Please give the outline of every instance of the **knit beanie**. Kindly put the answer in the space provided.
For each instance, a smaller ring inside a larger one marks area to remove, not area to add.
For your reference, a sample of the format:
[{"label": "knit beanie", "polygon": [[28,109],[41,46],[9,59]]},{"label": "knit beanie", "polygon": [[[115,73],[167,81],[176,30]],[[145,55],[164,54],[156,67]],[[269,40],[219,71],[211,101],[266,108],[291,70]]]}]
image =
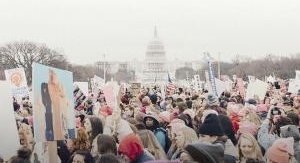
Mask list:
[{"label": "knit beanie", "polygon": [[141,140],[133,133],[126,136],[121,140],[118,148],[118,152],[123,154],[127,156],[128,156],[131,161],[135,161],[137,158],[143,154],[143,146]]},{"label": "knit beanie", "polygon": [[258,128],[259,128],[255,123],[248,121],[244,121],[240,123],[238,132],[242,134],[244,133],[248,133],[254,136],[258,135],[257,134]]},{"label": "knit beanie", "polygon": [[294,125],[285,125],[287,126],[283,126],[280,128],[280,132],[283,138],[293,137],[295,141],[299,141],[300,139],[300,135],[298,127]]},{"label": "knit beanie", "polygon": [[185,147],[185,149],[188,153],[193,159],[195,161],[209,163],[223,163],[224,161],[224,146],[218,143],[217,144],[203,143],[193,143],[195,144],[190,144]]},{"label": "knit beanie", "polygon": [[165,121],[165,122],[170,123],[170,116],[171,116],[170,112],[166,111],[164,111],[160,113],[159,116],[159,117]]},{"label": "knit beanie", "polygon": [[293,146],[294,142],[293,138],[280,138],[276,140],[275,141],[272,146],[268,149],[267,153],[267,157],[269,161],[270,160],[274,162],[283,163],[289,163],[289,161],[290,157],[294,155],[294,151]]},{"label": "knit beanie", "polygon": [[208,115],[207,115],[203,123],[199,128],[199,134],[214,136],[223,136],[224,134],[222,127],[221,127],[219,119],[217,115],[215,114],[210,114]]},{"label": "knit beanie", "polygon": [[268,106],[265,104],[259,104],[258,106],[257,104],[256,111],[257,112],[268,112]]},{"label": "knit beanie", "polygon": [[207,102],[209,106],[212,106],[219,105],[219,102],[217,97],[211,94],[210,93],[207,97]]}]

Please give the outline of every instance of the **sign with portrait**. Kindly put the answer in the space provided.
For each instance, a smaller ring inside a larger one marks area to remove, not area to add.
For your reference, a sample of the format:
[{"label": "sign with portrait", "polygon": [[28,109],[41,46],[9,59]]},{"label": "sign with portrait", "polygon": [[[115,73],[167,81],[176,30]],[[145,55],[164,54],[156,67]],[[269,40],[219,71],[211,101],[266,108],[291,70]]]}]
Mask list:
[{"label": "sign with portrait", "polygon": [[39,142],[59,140],[64,140],[66,137],[70,139],[74,139],[76,135],[75,115],[74,111],[73,94],[73,76],[72,72],[67,71],[42,65],[34,62],[33,67],[33,110],[34,126],[35,140]]}]

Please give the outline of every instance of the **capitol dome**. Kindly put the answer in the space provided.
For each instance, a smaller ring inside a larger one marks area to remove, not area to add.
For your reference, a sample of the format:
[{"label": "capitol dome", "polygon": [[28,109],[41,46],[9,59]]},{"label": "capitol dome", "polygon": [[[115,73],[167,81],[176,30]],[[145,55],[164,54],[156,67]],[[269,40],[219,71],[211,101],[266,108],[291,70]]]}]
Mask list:
[{"label": "capitol dome", "polygon": [[160,38],[159,38],[157,34],[157,30],[155,26],[154,35],[154,37],[152,39],[149,43],[147,47],[146,54],[146,60],[165,60],[165,52],[164,45]]},{"label": "capitol dome", "polygon": [[160,39],[157,34],[157,30],[155,26],[154,32],[154,36],[151,40],[147,46],[145,62],[143,70],[143,82],[147,83],[150,82],[154,82],[165,81],[166,75],[167,75],[166,64],[166,58],[164,46],[163,42]]}]

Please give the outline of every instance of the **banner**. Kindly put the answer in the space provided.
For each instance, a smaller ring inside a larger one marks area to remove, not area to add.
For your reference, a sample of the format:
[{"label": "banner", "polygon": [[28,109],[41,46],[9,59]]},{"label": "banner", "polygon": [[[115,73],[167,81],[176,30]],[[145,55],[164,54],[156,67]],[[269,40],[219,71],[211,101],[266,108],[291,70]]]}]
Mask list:
[{"label": "banner", "polygon": [[28,88],[25,73],[23,68],[17,68],[13,69],[5,70],[6,81],[8,81],[11,85],[12,96],[18,98],[19,100],[23,97],[28,96]]},{"label": "banner", "polygon": [[194,75],[193,86],[194,86],[194,90],[197,90],[195,91],[200,92],[203,88],[202,87],[202,83],[204,83],[200,80],[200,76],[198,75]]},{"label": "banner", "polygon": [[217,92],[216,87],[215,78],[213,74],[212,62],[210,61],[208,61],[208,65],[209,71],[208,70],[209,76],[209,77],[212,89],[213,94],[217,96],[218,95]]},{"label": "banner", "polygon": [[1,134],[0,145],[1,143],[0,154],[4,160],[8,160],[8,159],[16,154],[16,152],[20,146],[19,139],[16,122],[14,113],[13,108],[13,102],[11,94],[11,90],[10,83],[6,81],[0,81],[0,91],[1,89],[0,98],[1,111],[0,118],[0,128]]},{"label": "banner", "polygon": [[58,140],[64,140],[65,136],[70,139],[75,139],[76,133],[75,129],[76,127],[75,123],[75,119],[73,97],[73,76],[72,72],[67,71],[42,65],[37,63],[33,63],[33,107],[34,129],[35,138],[36,142],[40,142]]},{"label": "banner", "polygon": [[90,95],[87,93],[89,93],[88,84],[88,82],[74,82],[74,84],[78,86],[84,95],[86,96]]}]

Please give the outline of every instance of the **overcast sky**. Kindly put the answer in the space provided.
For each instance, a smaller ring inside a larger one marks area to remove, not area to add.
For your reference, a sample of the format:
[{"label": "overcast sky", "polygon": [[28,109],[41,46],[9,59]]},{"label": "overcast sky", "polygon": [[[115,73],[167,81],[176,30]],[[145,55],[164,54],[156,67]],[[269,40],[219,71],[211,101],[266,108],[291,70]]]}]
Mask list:
[{"label": "overcast sky", "polygon": [[193,60],[200,59],[204,51],[209,51],[215,58],[219,52],[221,60],[229,61],[237,54],[249,56],[253,58],[261,57],[269,53],[284,55],[300,52],[300,0],[173,0],[68,0],[0,0],[0,45],[13,41],[26,40],[45,44],[52,48],[63,50],[70,62],[82,64],[92,63],[96,60],[103,59],[103,52],[108,60],[130,60],[136,58],[141,60],[145,58],[146,46],[153,36],[154,24],[158,29],[158,34],[164,43],[167,57],[171,59],[177,58],[185,60]]}]

